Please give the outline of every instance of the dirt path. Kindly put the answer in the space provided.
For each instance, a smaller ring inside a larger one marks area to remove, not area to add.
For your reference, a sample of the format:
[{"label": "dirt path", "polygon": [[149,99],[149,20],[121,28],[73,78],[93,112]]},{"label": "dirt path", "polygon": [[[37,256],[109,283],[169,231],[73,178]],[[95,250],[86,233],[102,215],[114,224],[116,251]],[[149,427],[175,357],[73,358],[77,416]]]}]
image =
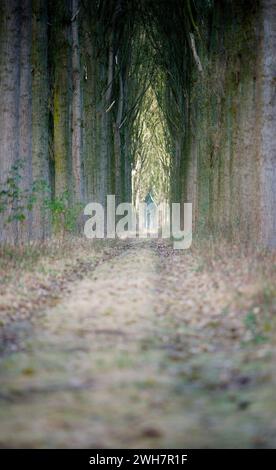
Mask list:
[{"label": "dirt path", "polygon": [[177,253],[156,242],[132,242],[122,254],[101,264],[86,278],[77,282],[73,291],[67,294],[61,302],[36,317],[30,334],[25,337],[19,350],[2,358],[0,364],[0,446],[5,447],[95,447],[259,447],[276,446],[276,406],[272,354],[274,348],[266,343],[253,344],[243,321],[229,311],[228,306],[238,281],[226,276],[226,280],[213,269],[213,278],[201,267],[199,259],[190,254]]}]

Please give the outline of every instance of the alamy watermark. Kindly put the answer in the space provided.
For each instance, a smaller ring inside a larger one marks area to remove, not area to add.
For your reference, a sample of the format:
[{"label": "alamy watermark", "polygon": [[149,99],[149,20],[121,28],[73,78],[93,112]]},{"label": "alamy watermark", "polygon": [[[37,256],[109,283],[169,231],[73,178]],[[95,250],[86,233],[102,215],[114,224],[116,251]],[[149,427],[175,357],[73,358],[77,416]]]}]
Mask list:
[{"label": "alamy watermark", "polygon": [[137,209],[130,203],[120,203],[116,208],[114,195],[107,195],[106,207],[99,203],[93,202],[87,204],[84,209],[84,215],[89,217],[86,221],[84,227],[84,233],[87,238],[112,239],[117,237],[121,239],[130,238],[173,238],[173,245],[175,249],[186,249],[190,248],[192,241],[192,203],[170,203],[164,202],[157,205],[153,201],[149,204],[140,202]]}]

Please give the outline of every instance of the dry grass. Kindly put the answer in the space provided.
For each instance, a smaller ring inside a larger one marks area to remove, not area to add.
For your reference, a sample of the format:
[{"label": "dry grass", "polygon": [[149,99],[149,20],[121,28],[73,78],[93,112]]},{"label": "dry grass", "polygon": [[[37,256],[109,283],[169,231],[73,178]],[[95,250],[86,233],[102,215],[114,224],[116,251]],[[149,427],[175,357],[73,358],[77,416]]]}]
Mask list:
[{"label": "dry grass", "polygon": [[99,263],[114,255],[119,248],[119,243],[112,242],[108,243],[102,240],[90,241],[84,238],[70,237],[63,239],[53,239],[43,242],[37,242],[24,246],[6,246],[1,248],[0,259],[0,327],[5,325],[11,321],[30,319],[34,313],[42,311],[47,307],[55,305],[70,289],[71,284],[77,280],[81,279]]},{"label": "dry grass", "polygon": [[[11,309],[9,317],[15,319],[3,329],[6,354],[1,358],[0,429],[0,446],[65,447],[166,447],[275,447],[276,426],[275,375],[275,255],[232,246],[225,243],[197,242],[187,251],[173,250],[168,243],[152,241],[88,244],[78,245],[77,240],[72,240],[55,251],[53,247],[37,256],[35,262],[24,263],[16,270],[12,260],[9,269],[12,277],[6,281],[3,297]],[[25,322],[25,331],[18,321],[26,309],[32,322]]]}]

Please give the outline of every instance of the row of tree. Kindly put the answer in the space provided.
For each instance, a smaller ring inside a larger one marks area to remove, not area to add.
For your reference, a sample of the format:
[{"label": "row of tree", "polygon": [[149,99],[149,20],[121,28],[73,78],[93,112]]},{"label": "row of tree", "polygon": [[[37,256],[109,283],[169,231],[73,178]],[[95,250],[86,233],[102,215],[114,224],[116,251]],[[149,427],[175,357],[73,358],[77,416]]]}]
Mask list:
[{"label": "row of tree", "polygon": [[[69,207],[69,220],[73,218],[72,209],[89,201],[105,202],[106,194],[116,194],[117,202],[132,200],[132,186],[136,197],[139,192],[137,185],[143,164],[143,194],[154,184],[166,192],[165,199],[193,202],[196,227],[233,235],[242,231],[245,238],[264,239],[268,244],[276,242],[275,189],[273,75],[276,44],[272,33],[276,27],[274,1],[267,0],[1,0],[0,5],[0,186],[0,224],[1,240],[15,240],[44,237],[50,232],[49,211],[64,218]],[[265,233],[260,233],[259,227],[265,227]],[[132,174],[136,175],[132,184]]]},{"label": "row of tree", "polygon": [[1,89],[0,100],[0,131],[1,241],[44,237],[50,231],[47,208],[62,212],[64,203],[69,207],[92,200],[104,203],[106,194],[116,194],[117,201],[131,201],[131,158],[130,143],[132,126],[151,71],[146,59],[148,45],[136,16],[138,3],[121,0],[3,0],[0,4],[0,72]]}]

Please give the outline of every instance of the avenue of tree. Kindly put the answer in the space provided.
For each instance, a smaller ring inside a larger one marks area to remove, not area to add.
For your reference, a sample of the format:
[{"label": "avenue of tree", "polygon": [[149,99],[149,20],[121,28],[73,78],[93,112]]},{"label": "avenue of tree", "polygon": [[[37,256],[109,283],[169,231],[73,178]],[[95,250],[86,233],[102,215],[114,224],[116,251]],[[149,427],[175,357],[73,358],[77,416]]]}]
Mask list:
[{"label": "avenue of tree", "polygon": [[276,59],[276,11],[272,0],[42,0],[1,0],[0,7],[0,227],[2,243],[48,237],[54,231],[54,222],[63,217],[68,230],[75,230],[75,222],[84,204],[93,201],[105,203],[106,194],[115,194],[117,202],[136,202],[152,189],[157,199],[193,203],[195,226],[198,232],[227,235],[230,239],[261,241],[266,245],[275,246],[276,151],[275,122],[276,116],[274,95]]}]

